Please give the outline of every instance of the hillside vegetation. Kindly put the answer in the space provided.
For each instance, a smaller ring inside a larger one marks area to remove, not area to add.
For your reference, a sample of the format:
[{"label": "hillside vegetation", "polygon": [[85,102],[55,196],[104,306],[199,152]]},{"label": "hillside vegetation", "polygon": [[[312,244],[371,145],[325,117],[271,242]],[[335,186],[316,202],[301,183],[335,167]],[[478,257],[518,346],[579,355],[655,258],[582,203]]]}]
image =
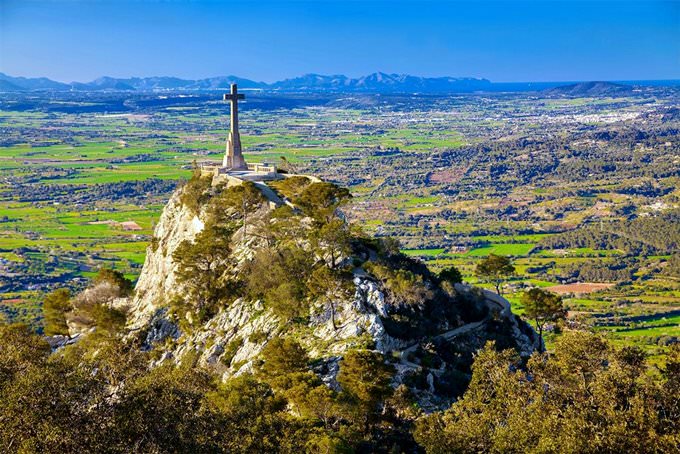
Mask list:
[{"label": "hillside vegetation", "polygon": [[[103,268],[84,290],[73,295],[61,289],[51,293],[45,302],[47,340],[21,324],[0,325],[0,446],[6,452],[515,452],[543,452],[556,445],[563,452],[584,452],[595,448],[609,452],[671,452],[680,441],[677,402],[680,381],[677,344],[657,369],[652,368],[640,348],[612,346],[598,334],[572,330],[560,322],[561,298],[541,290],[526,293],[525,308],[541,331],[549,323],[554,331],[566,331],[548,354],[531,328],[511,312],[508,303],[488,291],[463,285],[461,272],[451,266],[436,274],[421,262],[402,253],[396,240],[370,237],[344,219],[343,209],[352,197],[345,188],[296,176],[271,185],[289,204],[274,207],[255,184],[213,187],[198,171],[171,199],[159,219],[136,289],[122,273]],[[509,259],[491,254],[478,265],[477,273],[499,288],[515,270]],[[664,247],[660,240],[649,247]]]}]

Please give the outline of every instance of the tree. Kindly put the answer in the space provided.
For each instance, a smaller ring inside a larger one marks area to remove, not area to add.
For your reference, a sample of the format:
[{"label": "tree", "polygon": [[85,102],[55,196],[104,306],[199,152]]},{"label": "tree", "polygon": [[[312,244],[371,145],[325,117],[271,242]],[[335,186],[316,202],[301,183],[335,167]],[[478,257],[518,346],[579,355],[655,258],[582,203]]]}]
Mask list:
[{"label": "tree", "polygon": [[378,239],[378,251],[381,256],[385,258],[390,258],[388,257],[399,255],[401,246],[399,240],[393,237],[384,237]]},{"label": "tree", "polygon": [[262,193],[252,181],[246,181],[239,185],[231,187],[227,189],[218,197],[213,205],[217,211],[224,211],[224,207],[230,207],[236,210],[239,214],[242,224],[242,239],[245,241],[247,237],[248,223],[249,215],[259,207],[266,199]]},{"label": "tree", "polygon": [[466,393],[447,410],[423,417],[416,423],[415,440],[429,453],[470,452],[506,453],[511,452],[676,452],[680,434],[677,422],[677,387],[675,398],[671,398],[664,389],[667,383],[650,381],[644,352],[632,347],[614,348],[598,335],[584,332],[567,332],[556,341],[555,353],[549,356],[535,353],[524,369],[519,358],[512,349],[498,352],[490,342],[475,357],[472,380]]},{"label": "tree", "polygon": [[378,352],[366,350],[353,350],[347,352],[340,363],[340,370],[337,377],[338,383],[356,406],[358,411],[354,416],[362,422],[363,430],[367,432],[370,424],[376,415],[378,404],[393,393],[391,382],[394,372],[393,366],[386,364],[383,355]]},{"label": "tree", "polygon": [[296,202],[306,214],[312,217],[321,224],[331,222],[329,221],[336,216],[337,208],[351,199],[351,195],[347,189],[328,182],[319,182],[308,185],[302,192]]},{"label": "tree", "polygon": [[301,216],[297,215],[293,209],[286,204],[275,209],[270,213],[269,222],[262,227],[267,230],[263,236],[269,235],[273,240],[269,242],[269,246],[276,244],[278,248],[289,247],[291,244],[298,248],[305,248],[309,243],[309,238],[310,230],[307,224],[303,222]]},{"label": "tree", "polygon": [[331,319],[334,330],[337,330],[335,315],[335,301],[345,299],[351,296],[352,288],[350,276],[338,270],[333,270],[322,264],[316,268],[314,270],[309,277],[307,284],[310,295],[325,300],[329,307],[331,314]]},{"label": "tree", "polygon": [[187,287],[191,304],[197,311],[200,319],[205,319],[213,314],[217,303],[230,295],[230,281],[225,276],[232,265],[230,260],[232,231],[224,228],[207,225],[195,238],[193,242],[185,240],[177,247],[173,254],[173,259],[178,266],[177,281]]},{"label": "tree", "polygon": [[46,295],[43,305],[43,312],[45,320],[44,325],[44,333],[49,336],[60,335],[68,335],[69,331],[66,321],[65,313],[72,309],[70,301],[71,295],[69,289],[58,289]]},{"label": "tree", "polygon": [[[259,452],[283,452],[282,443],[294,443],[292,435],[287,433],[291,424],[290,420],[285,418],[284,413],[286,402],[284,398],[275,394],[269,385],[255,379],[252,375],[246,374],[233,378],[218,387],[217,391],[207,394],[206,405],[213,415],[219,447],[216,452],[252,453]],[[303,451],[299,448],[285,451]],[[198,452],[206,452],[206,449],[199,449]]]},{"label": "tree", "polygon": [[298,416],[305,418],[315,418],[322,422],[325,428],[329,429],[333,422],[337,421],[338,415],[338,406],[336,400],[336,393],[330,389],[308,368],[309,358],[306,352],[299,343],[291,338],[283,338],[277,337],[268,342],[262,350],[261,355],[264,362],[257,368],[257,376],[286,398],[289,406]]},{"label": "tree", "polygon": [[462,275],[460,271],[455,266],[451,266],[440,271],[438,275],[440,281],[444,282],[448,282],[452,284],[462,283]]},{"label": "tree", "polygon": [[544,348],[542,335],[544,326],[548,322],[557,320],[565,317],[565,312],[563,306],[562,298],[557,294],[537,288],[533,288],[523,293],[520,300],[525,309],[524,315],[534,320],[539,332],[540,342],[540,349]]},{"label": "tree", "polygon": [[499,295],[502,295],[502,285],[505,279],[515,272],[515,268],[508,257],[490,254],[478,264],[475,271],[477,276],[494,284],[496,291]]},{"label": "tree", "polygon": [[313,183],[310,179],[304,176],[293,176],[279,180],[274,181],[268,184],[289,200],[294,201],[298,199],[307,186]]},{"label": "tree", "polygon": [[134,287],[132,281],[124,277],[124,275],[119,271],[108,268],[101,268],[93,280],[93,286],[102,283],[108,283],[117,288],[120,297],[125,297],[131,294]]},{"label": "tree", "polygon": [[34,333],[27,325],[19,324],[13,324],[9,325],[0,325],[0,389],[7,383],[11,382],[16,376],[21,374],[32,366],[41,365],[48,359],[51,350],[49,345],[44,338]]},{"label": "tree", "polygon": [[[218,447],[213,444],[219,426],[215,414],[204,407],[205,396],[215,389],[211,378],[205,371],[198,368],[161,365],[134,379],[123,388],[121,395],[113,405],[113,414],[108,419],[110,434],[101,434],[111,438],[116,451],[149,452],[216,452]],[[115,451],[107,446],[106,450]]]},{"label": "tree", "polygon": [[390,296],[394,302],[400,304],[404,303],[415,306],[424,306],[426,302],[433,297],[433,293],[428,287],[422,275],[413,272],[406,269],[397,269],[375,262],[368,262],[363,266],[369,273],[382,282],[389,292]]},{"label": "tree", "polygon": [[50,355],[51,348],[42,336],[36,335],[26,325],[17,325],[0,326],[0,452],[66,452],[89,451],[77,447],[84,445],[83,439],[87,439],[86,415],[94,402],[92,390],[91,370],[66,367],[57,355]]},{"label": "tree", "polygon": [[191,179],[187,181],[182,190],[180,197],[180,202],[189,209],[189,211],[195,215],[198,215],[201,207],[210,196],[208,191],[211,187],[212,181],[212,176],[207,176],[203,177],[200,169],[194,161],[193,171]]},{"label": "tree", "polygon": [[294,245],[278,249],[262,249],[257,252],[251,261],[247,262],[241,274],[245,277],[245,284],[246,296],[252,299],[262,299],[273,309],[276,314],[286,320],[301,318],[309,315],[309,304],[306,300],[307,289],[305,282],[312,268],[311,258],[309,253],[303,249]]},{"label": "tree", "polygon": [[263,348],[261,353],[263,361],[259,368],[259,373],[268,380],[271,379],[275,380],[285,375],[307,371],[307,366],[309,359],[306,352],[298,342],[290,338],[285,338],[277,337],[270,340]]},{"label": "tree", "polygon": [[336,268],[338,260],[351,252],[350,243],[351,236],[344,221],[340,219],[332,219],[320,227],[313,236],[314,241],[319,251],[321,256],[325,256],[329,258],[329,265],[332,269]]},{"label": "tree", "polygon": [[124,328],[126,321],[126,314],[122,311],[104,304],[96,304],[89,308],[89,317],[93,320],[94,324],[97,328],[97,333],[106,336],[112,336],[119,332]]}]

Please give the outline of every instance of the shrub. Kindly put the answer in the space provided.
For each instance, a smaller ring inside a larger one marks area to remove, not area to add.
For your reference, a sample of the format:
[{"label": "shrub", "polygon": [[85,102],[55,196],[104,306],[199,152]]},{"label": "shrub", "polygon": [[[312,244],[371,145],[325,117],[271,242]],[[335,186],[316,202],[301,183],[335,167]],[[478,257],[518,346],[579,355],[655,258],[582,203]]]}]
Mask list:
[{"label": "shrub", "polygon": [[304,250],[298,247],[292,246],[279,251],[264,249],[257,252],[251,261],[246,264],[242,273],[245,278],[245,289],[246,297],[252,300],[262,299],[277,315],[287,321],[295,318],[307,316],[309,312],[309,304],[306,300],[306,279],[312,268],[311,258]]},{"label": "shrub", "polygon": [[294,176],[282,180],[274,181],[268,184],[278,192],[288,199],[295,203],[306,187],[310,185],[312,181],[308,178],[303,176]]},{"label": "shrub", "polygon": [[202,177],[200,169],[194,169],[194,172],[190,180],[187,181],[182,190],[180,197],[180,202],[189,209],[189,211],[195,215],[199,213],[201,207],[209,197],[207,191],[211,188],[212,180],[211,176]]},{"label": "shrub", "polygon": [[461,283],[462,281],[462,273],[454,266],[446,268],[441,271],[438,276],[441,282],[448,282],[452,284]]},{"label": "shrub", "polygon": [[123,297],[129,296],[133,289],[133,282],[125,277],[121,272],[108,268],[101,268],[93,280],[93,286],[102,283],[108,283],[117,288],[119,292],[118,296]]},{"label": "shrub", "polygon": [[267,340],[268,336],[267,332],[261,331],[255,331],[249,335],[248,340],[249,342],[259,344]]},{"label": "shrub", "polygon": [[224,349],[224,352],[221,359],[222,363],[228,367],[230,367],[233,360],[238,351],[243,344],[243,340],[240,338],[235,338],[226,345]]},{"label": "shrub", "polygon": [[49,336],[54,335],[69,335],[68,327],[66,322],[65,313],[72,309],[70,301],[70,291],[67,289],[58,289],[46,295],[43,305],[43,311],[45,320],[44,325],[44,333]]},{"label": "shrub", "polygon": [[368,262],[365,266],[367,271],[383,283],[392,296],[395,302],[403,302],[410,305],[423,305],[425,302],[433,297],[433,293],[426,286],[423,277],[410,271],[401,269],[393,269],[375,262]]}]

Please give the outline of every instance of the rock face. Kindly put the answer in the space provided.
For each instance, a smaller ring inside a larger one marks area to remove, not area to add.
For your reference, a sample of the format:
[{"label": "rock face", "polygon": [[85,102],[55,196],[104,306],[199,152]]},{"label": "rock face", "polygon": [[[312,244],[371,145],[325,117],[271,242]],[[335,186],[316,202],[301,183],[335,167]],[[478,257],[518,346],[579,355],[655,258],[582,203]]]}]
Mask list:
[{"label": "rock face", "polygon": [[192,240],[203,229],[204,223],[186,207],[182,205],[180,198],[181,190],[177,190],[167,204],[154,231],[154,241],[147,249],[147,253],[144,265],[136,286],[130,312],[131,317],[130,322],[132,328],[141,328],[147,324],[158,308],[166,304],[169,296],[178,290],[175,276],[176,266],[172,258],[173,253],[183,240]]},{"label": "rock face", "polygon": [[[468,374],[473,354],[489,340],[495,340],[505,347],[515,347],[522,356],[528,356],[537,346],[537,337],[531,328],[512,314],[509,303],[497,294],[465,285],[456,285],[455,299],[462,309],[475,308],[469,320],[426,320],[429,332],[396,330],[395,326],[414,315],[393,304],[384,284],[359,267],[353,271],[354,295],[333,302],[323,301],[312,302],[308,323],[301,325],[284,323],[260,301],[247,301],[240,298],[224,303],[214,316],[198,327],[185,332],[168,315],[167,302],[182,291],[176,280],[173,253],[183,240],[193,240],[204,227],[204,222],[181,203],[179,189],[169,201],[154,232],[154,242],[148,249],[145,264],[129,306],[128,321],[130,331],[143,340],[144,348],[159,350],[155,362],[173,361],[178,363],[187,358],[213,370],[226,378],[251,371],[262,349],[275,336],[294,336],[315,362],[314,370],[328,386],[337,387],[336,377],[340,361],[345,351],[352,348],[370,348],[382,352],[395,366],[394,385],[405,384],[411,388],[425,409],[442,408],[450,403],[452,397],[441,391],[450,385],[451,371],[455,364],[462,375]],[[253,255],[253,240],[244,243],[236,242],[232,251],[240,263]],[[269,208],[263,206],[252,214],[253,218],[266,213]],[[238,231],[232,238],[242,238]]]}]

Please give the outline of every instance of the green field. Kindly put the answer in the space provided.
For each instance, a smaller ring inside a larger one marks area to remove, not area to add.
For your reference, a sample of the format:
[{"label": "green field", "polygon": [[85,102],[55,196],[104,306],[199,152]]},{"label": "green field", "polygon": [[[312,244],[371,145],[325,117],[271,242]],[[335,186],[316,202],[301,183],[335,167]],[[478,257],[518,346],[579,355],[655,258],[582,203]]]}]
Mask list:
[{"label": "green field", "polygon": [[[446,266],[457,266],[468,282],[489,286],[475,277],[475,265],[490,253],[512,257],[517,272],[507,284],[508,296],[520,314],[519,295],[530,286],[550,287],[559,283],[565,273],[595,264],[635,266],[635,274],[627,279],[612,278],[617,287],[597,293],[564,296],[571,320],[599,330],[618,342],[641,346],[651,352],[664,348],[668,337],[680,337],[674,311],[680,307],[680,281],[662,272],[672,255],[667,251],[633,255],[612,245],[546,247],[544,243],[562,232],[594,225],[602,230],[618,219],[655,214],[649,207],[658,202],[672,208],[680,196],[680,180],[668,170],[668,155],[677,151],[676,135],[658,133],[678,123],[654,123],[666,109],[677,105],[675,97],[655,96],[653,104],[642,98],[548,99],[506,95],[497,97],[376,97],[369,105],[361,95],[348,104],[297,103],[242,111],[241,133],[247,161],[270,162],[294,172],[308,172],[350,188],[355,202],[345,210],[348,218],[367,233],[397,237],[405,254],[421,260],[436,273]],[[179,103],[136,108],[127,114],[107,110],[75,113],[58,109],[83,107],[96,108],[109,94],[89,99],[54,98],[27,110],[9,100],[0,113],[0,173],[0,276],[7,276],[0,304],[11,317],[30,320],[40,315],[39,304],[45,292],[62,285],[81,288],[99,267],[114,267],[134,279],[139,274],[154,227],[172,189],[118,196],[122,184],[167,182],[172,186],[190,176],[193,162],[220,161],[228,129],[227,107],[218,100],[183,98]],[[647,114],[650,109],[661,109],[647,123],[619,125],[574,124],[577,115],[611,114],[619,109]],[[602,132],[615,129],[619,142],[596,141],[587,134]],[[142,230],[126,231],[115,222],[135,221]],[[644,144],[637,135],[625,136],[631,126],[644,129]],[[600,163],[617,162],[616,172],[604,169]],[[650,195],[635,188],[648,183]],[[92,191],[101,191],[102,197],[86,198]],[[543,169],[547,162],[554,167],[549,173]],[[48,283],[30,285],[46,277]]]}]

